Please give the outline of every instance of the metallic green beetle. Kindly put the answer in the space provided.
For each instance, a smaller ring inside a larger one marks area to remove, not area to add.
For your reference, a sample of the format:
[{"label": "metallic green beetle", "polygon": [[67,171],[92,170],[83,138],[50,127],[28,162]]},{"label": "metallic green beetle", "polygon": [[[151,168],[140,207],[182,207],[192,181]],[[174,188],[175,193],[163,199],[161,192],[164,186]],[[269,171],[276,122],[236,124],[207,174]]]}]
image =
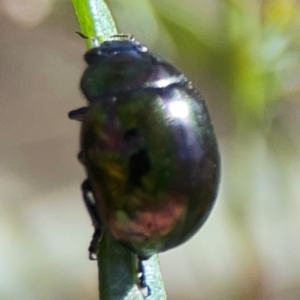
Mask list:
[{"label": "metallic green beetle", "polygon": [[[115,36],[98,47],[88,51],[84,57],[88,65],[81,79],[81,89],[89,102],[88,106],[70,112],[70,118],[82,121],[80,158],[86,169],[88,178],[82,186],[85,201],[94,223],[96,230],[90,249],[90,255],[97,251],[97,239],[103,226],[107,228],[115,239],[135,253],[142,259],[147,259],[153,254],[169,249],[181,244],[194,235],[207,219],[214,204],[219,184],[220,162],[218,148],[212,124],[203,98],[182,73],[162,58],[153,53],[129,36]],[[95,203],[89,196],[90,191],[94,195]]]}]

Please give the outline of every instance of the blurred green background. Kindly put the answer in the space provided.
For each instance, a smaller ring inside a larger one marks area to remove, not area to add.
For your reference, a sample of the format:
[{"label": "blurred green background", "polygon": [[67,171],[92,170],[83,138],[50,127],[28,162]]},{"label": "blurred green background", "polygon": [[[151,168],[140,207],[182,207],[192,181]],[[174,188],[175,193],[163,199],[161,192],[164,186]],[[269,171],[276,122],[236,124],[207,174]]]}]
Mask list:
[{"label": "blurred green background", "polygon": [[[209,220],[195,237],[184,245],[160,255],[162,270],[169,300],[300,300],[300,163],[299,156],[300,104],[299,100],[300,82],[300,0],[184,0],[108,0],[108,4],[117,22],[120,32],[131,33],[150,48],[178,66],[204,94],[214,122],[222,157],[222,182],[217,203]],[[76,159],[79,142],[79,124],[68,120],[67,111],[84,105],[85,101],[78,88],[78,83],[85,65],[82,58],[85,48],[84,42],[74,32],[79,29],[70,0],[0,0],[0,138],[1,167],[0,172],[0,300],[96,300],[98,295],[96,263],[87,260],[87,249],[93,230],[81,199],[79,185],[84,177],[84,171]]]}]

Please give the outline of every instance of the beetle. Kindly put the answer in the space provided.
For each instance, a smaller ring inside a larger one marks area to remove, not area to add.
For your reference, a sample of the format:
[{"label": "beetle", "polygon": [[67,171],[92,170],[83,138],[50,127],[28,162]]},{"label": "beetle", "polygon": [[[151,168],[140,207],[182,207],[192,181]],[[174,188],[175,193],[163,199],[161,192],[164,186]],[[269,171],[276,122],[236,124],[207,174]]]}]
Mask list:
[{"label": "beetle", "polygon": [[113,238],[136,254],[139,259],[139,269],[142,274],[140,281],[141,286],[146,286],[143,269],[141,261],[147,259],[152,255],[180,245],[194,235],[207,219],[214,205],[218,189],[220,173],[220,159],[218,147],[213,127],[203,96],[179,70],[159,56],[151,52],[131,36],[117,35],[85,53],[85,60],[88,65],[82,76],[80,86],[88,102],[88,106],[71,111],[69,117],[75,120],[82,121],[79,159],[86,168],[87,178],[82,185],[83,198],[93,222],[95,232],[89,248],[90,258],[96,257],[98,241],[103,227],[108,229]]}]

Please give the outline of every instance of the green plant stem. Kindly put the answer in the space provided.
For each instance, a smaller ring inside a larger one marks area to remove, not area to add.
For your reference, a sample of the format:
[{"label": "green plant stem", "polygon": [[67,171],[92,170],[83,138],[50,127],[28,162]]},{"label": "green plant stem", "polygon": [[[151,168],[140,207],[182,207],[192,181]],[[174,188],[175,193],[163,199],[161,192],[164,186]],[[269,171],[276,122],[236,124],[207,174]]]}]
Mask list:
[{"label": "green plant stem", "polygon": [[[116,26],[112,16],[107,6],[104,1],[100,0],[72,0],[73,6],[75,10],[78,20],[82,34],[88,37],[94,38],[99,44],[111,36],[117,34]],[[87,39],[87,45],[88,49],[95,47],[95,43],[91,39]]]},{"label": "green plant stem", "polygon": [[[101,300],[141,300],[145,298],[138,287],[137,256],[116,242],[106,230],[105,230],[99,246],[98,260],[99,276],[99,289]],[[111,36],[117,34],[117,30],[109,9],[102,0],[72,0],[73,5],[80,25],[82,35],[88,37],[94,38],[96,40],[87,39],[87,47],[89,49],[106,40]],[[159,266],[158,255],[154,255],[148,260],[143,263],[145,268],[146,281],[152,292],[151,296],[147,297],[147,300],[162,300],[166,299],[164,288]]]},{"label": "green plant stem", "polygon": [[[143,293],[138,287],[137,256],[123,247],[112,238],[108,232],[105,232],[99,245],[99,257],[98,261],[100,288],[100,299],[111,300],[142,300],[146,297],[142,295],[147,293],[147,289],[144,289]],[[158,255],[154,255],[148,260],[143,262],[145,269],[146,282],[151,291],[151,295],[146,300],[162,300],[166,299],[164,288],[159,266]]]}]

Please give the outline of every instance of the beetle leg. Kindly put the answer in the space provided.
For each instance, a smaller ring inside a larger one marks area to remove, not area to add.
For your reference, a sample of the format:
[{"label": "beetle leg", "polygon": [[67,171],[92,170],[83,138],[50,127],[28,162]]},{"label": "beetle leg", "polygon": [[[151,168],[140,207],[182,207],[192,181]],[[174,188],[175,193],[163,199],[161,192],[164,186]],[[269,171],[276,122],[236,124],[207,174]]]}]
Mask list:
[{"label": "beetle leg", "polygon": [[95,202],[94,203],[92,196],[91,198],[89,194],[92,192],[90,181],[89,179],[85,179],[81,186],[83,199],[85,203],[87,209],[94,225],[95,229],[90,245],[88,249],[89,253],[89,259],[92,260],[96,260],[97,258],[98,246],[99,240],[101,237],[101,221],[96,209]]},{"label": "beetle leg", "polygon": [[92,260],[97,260],[98,246],[100,238],[102,233],[100,228],[95,228],[94,233],[91,240],[90,245],[88,249],[89,253],[89,259]]},{"label": "beetle leg", "polygon": [[83,153],[84,152],[80,151],[77,156],[78,161],[84,165],[85,165],[84,158],[83,157]]},{"label": "beetle leg", "polygon": [[150,296],[151,294],[151,290],[149,286],[148,286],[146,282],[145,269],[143,264],[143,260],[142,258],[138,256],[138,266],[139,280],[139,284],[141,288],[145,288],[147,289],[147,293],[146,297]]},{"label": "beetle leg", "polygon": [[83,107],[76,109],[72,111],[70,111],[68,115],[70,119],[79,121],[83,121],[83,117],[86,112],[88,108],[89,107]]}]

